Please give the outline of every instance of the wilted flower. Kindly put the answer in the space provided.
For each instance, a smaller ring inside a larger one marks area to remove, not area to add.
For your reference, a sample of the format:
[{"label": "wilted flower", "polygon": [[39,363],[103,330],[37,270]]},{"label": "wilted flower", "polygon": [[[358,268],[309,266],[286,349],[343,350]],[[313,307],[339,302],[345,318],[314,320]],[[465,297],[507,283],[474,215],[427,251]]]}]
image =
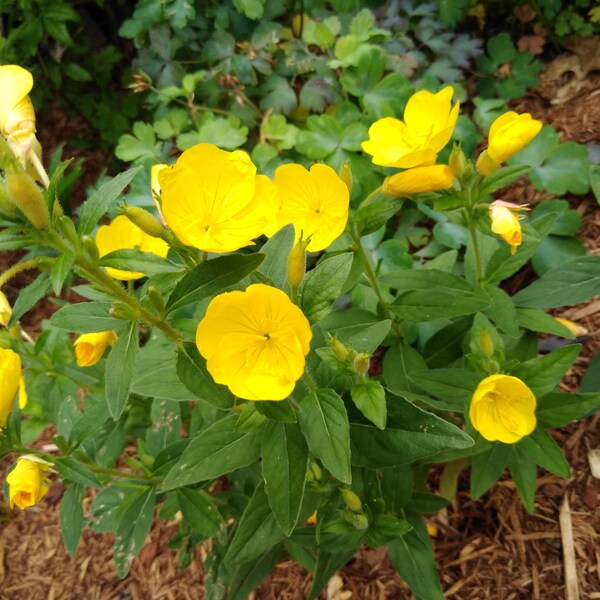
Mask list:
[{"label": "wilted flower", "polygon": [[300,309],[292,303],[287,295],[279,289],[262,284],[255,284],[248,287],[246,291],[235,291],[223,293],[215,297],[208,306],[205,317],[200,321],[196,335],[196,344],[202,356],[206,358],[208,370],[217,383],[227,385],[233,394],[246,400],[283,400],[293,391],[296,382],[303,374],[312,334],[309,323]]},{"label": "wilted flower", "polygon": [[498,200],[490,204],[491,231],[501,236],[507,244],[511,245],[511,253],[514,254],[517,248],[522,242],[522,235],[521,226],[519,222],[524,217],[517,212],[530,209],[525,205],[518,205]]},{"label": "wilted flower", "polygon": [[363,150],[373,156],[372,162],[377,165],[404,168],[409,168],[434,164],[437,155],[449,141],[455,126],[459,110],[459,102],[451,106],[453,90],[449,85],[436,94],[424,90],[416,93],[409,99],[404,112],[404,121],[389,117],[379,119],[369,128],[369,140],[362,143]]},{"label": "wilted flower", "polygon": [[497,118],[491,125],[488,137],[488,147],[479,157],[476,164],[477,171],[483,175],[489,175],[498,169],[500,165],[514,155],[532,140],[538,134],[542,127],[542,122],[533,119],[529,113],[520,114],[510,111]]},{"label": "wilted flower", "polygon": [[[153,253],[163,258],[167,256],[169,246],[163,240],[146,234],[136,225],[123,215],[119,215],[108,225],[101,226],[97,231],[95,239],[100,257],[117,250],[135,248],[145,252]],[[106,267],[108,274],[117,279],[126,281],[143,277],[144,273]]]},{"label": "wilted flower", "polygon": [[494,374],[481,381],[474,392],[469,409],[469,417],[473,426],[487,441],[500,441],[506,443],[515,443],[532,432],[536,426],[535,410],[536,406],[536,399],[533,393],[525,383],[516,377],[500,374]]},{"label": "wilted flower", "polygon": [[9,499],[11,509],[16,505],[21,509],[33,506],[40,501],[47,492],[49,483],[46,474],[51,464],[33,455],[26,455],[18,458],[17,463],[13,470],[7,475],[6,481],[9,486]]},{"label": "wilted flower", "polygon": [[82,367],[87,367],[96,364],[100,359],[108,346],[113,346],[118,336],[113,331],[103,331],[105,332],[90,333],[84,334],[78,337],[74,344],[77,364]]},{"label": "wilted flower", "polygon": [[206,252],[230,252],[252,244],[252,240],[263,233],[267,225],[268,213],[272,208],[257,191],[256,168],[246,152],[239,150],[229,152],[222,150],[211,144],[199,144],[185,151],[173,166],[159,171],[158,178],[161,189],[161,206],[164,217],[169,227],[183,243]]},{"label": "wilted flower", "polygon": [[385,179],[382,187],[382,194],[399,197],[411,194],[449,189],[453,186],[454,178],[454,174],[448,165],[432,165],[409,169],[393,175]]},{"label": "wilted flower", "polygon": [[27,397],[23,380],[21,360],[18,354],[10,349],[0,348],[0,428],[5,426],[8,415],[12,410],[15,395],[19,389],[19,404],[22,409],[27,404]]},{"label": "wilted flower", "polygon": [[331,167],[321,164],[314,164],[309,170],[298,164],[285,164],[276,169],[274,179],[279,195],[281,204],[277,216],[277,229],[293,222],[297,241],[301,237],[306,240],[310,239],[307,249],[312,252],[324,250],[344,231],[348,219],[349,203],[349,191],[347,186]]}]

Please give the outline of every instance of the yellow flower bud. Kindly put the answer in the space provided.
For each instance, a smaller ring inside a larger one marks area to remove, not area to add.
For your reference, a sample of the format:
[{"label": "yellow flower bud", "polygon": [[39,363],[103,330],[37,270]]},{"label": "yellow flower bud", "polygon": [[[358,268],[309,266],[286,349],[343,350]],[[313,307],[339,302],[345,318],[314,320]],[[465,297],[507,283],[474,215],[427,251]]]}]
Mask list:
[{"label": "yellow flower bud", "polygon": [[96,364],[100,359],[108,346],[112,346],[117,339],[117,335],[111,331],[106,331],[102,332],[84,334],[78,337],[74,344],[77,364],[81,367],[87,367]]},{"label": "yellow flower bud", "polygon": [[151,214],[146,210],[142,208],[133,206],[126,206],[122,208],[122,213],[134,224],[142,230],[146,234],[156,238],[161,238],[165,231],[165,229],[159,221]]},{"label": "yellow flower bud", "polygon": [[0,291],[0,326],[6,327],[9,321],[12,314],[12,309],[8,300],[4,293]]},{"label": "yellow flower bud", "polygon": [[306,247],[309,242],[305,240],[299,239],[290,252],[287,262],[287,278],[289,285],[293,288],[298,288],[302,283],[304,279],[306,270]]},{"label": "yellow flower bud", "polygon": [[382,188],[382,194],[398,197],[405,196],[412,194],[448,189],[452,187],[454,180],[454,172],[446,165],[431,165],[433,166],[416,167],[393,175],[385,179]]},{"label": "yellow flower bud", "polygon": [[41,500],[48,490],[49,481],[46,476],[46,473],[50,467],[50,463],[32,455],[27,455],[19,458],[16,465],[6,478],[6,481],[9,487],[9,498],[10,506],[12,509],[15,505],[22,509],[32,506]]},{"label": "yellow flower bud", "polygon": [[360,512],[362,509],[362,504],[361,500],[352,490],[348,488],[343,487],[339,489],[342,497],[347,508],[354,512]]},{"label": "yellow flower bud", "polygon": [[465,170],[466,162],[464,154],[462,151],[460,143],[455,143],[452,150],[449,158],[448,165],[451,170],[456,177],[461,177]]},{"label": "yellow flower bud", "polygon": [[554,320],[561,324],[569,330],[574,336],[579,337],[587,335],[589,332],[585,327],[568,319],[560,317],[554,317]]},{"label": "yellow flower bud", "polygon": [[363,353],[356,355],[354,362],[354,370],[358,373],[362,375],[366,374],[368,372],[370,364],[370,355]]},{"label": "yellow flower bud", "polygon": [[481,332],[479,343],[480,348],[482,355],[488,358],[492,356],[494,351],[494,346],[492,338],[490,334],[486,329]]},{"label": "yellow flower bud", "polygon": [[351,169],[349,161],[347,159],[341,167],[339,175],[340,179],[345,183],[347,187],[349,192],[351,192],[353,185],[353,178]]},{"label": "yellow flower bud", "polygon": [[533,393],[525,383],[516,377],[500,374],[494,374],[481,381],[474,392],[469,409],[469,417],[473,426],[487,441],[500,441],[508,444],[515,443],[531,433],[536,428],[536,399]]},{"label": "yellow flower bud", "polygon": [[7,187],[10,197],[14,203],[25,215],[30,222],[38,229],[46,229],[49,225],[50,221],[49,212],[44,198],[40,189],[31,177],[26,172],[8,172],[6,179]]},{"label": "yellow flower bud", "polygon": [[18,389],[20,391],[19,398],[19,404],[22,409],[25,406],[27,401],[22,375],[22,370],[21,361],[19,355],[12,350],[0,348],[0,428],[5,426],[8,415],[12,411],[14,399]]}]

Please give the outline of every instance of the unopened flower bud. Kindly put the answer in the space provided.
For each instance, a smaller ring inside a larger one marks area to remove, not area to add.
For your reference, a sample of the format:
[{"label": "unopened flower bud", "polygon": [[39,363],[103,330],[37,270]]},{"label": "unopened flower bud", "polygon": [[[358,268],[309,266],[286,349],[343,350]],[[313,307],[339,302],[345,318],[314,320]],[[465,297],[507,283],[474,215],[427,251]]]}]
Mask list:
[{"label": "unopened flower bud", "polygon": [[31,177],[27,174],[23,172],[8,172],[6,180],[7,190],[13,202],[25,215],[30,222],[38,229],[45,229],[49,226],[50,220],[48,209],[43,195],[40,189]]},{"label": "unopened flower bud", "polygon": [[287,278],[289,285],[293,288],[298,288],[302,283],[304,279],[306,270],[306,246],[308,245],[308,241],[299,239],[290,252],[287,263]]},{"label": "unopened flower bud", "polygon": [[329,344],[336,358],[342,362],[346,362],[350,355],[348,348],[339,340],[335,337],[331,336],[329,340]]},{"label": "unopened flower bud", "polygon": [[110,310],[110,314],[116,318],[126,320],[133,321],[139,319],[139,314],[137,310],[129,305],[125,303],[118,300],[114,300],[112,306]]},{"label": "unopened flower bud", "polygon": [[466,160],[461,148],[461,143],[455,143],[452,150],[449,158],[448,165],[456,177],[461,177],[465,170]]},{"label": "unopened flower bud", "polygon": [[84,235],[82,239],[84,251],[87,258],[89,258],[94,264],[98,262],[99,258],[99,251],[95,239],[90,236]]},{"label": "unopened flower bud", "polygon": [[349,161],[347,159],[341,167],[339,175],[340,179],[344,182],[347,187],[349,192],[352,192],[353,180],[352,172],[351,170]]},{"label": "unopened flower bud", "polygon": [[14,218],[20,216],[21,212],[14,203],[10,197],[8,191],[5,181],[0,181],[0,215],[10,218]]},{"label": "unopened flower bud", "polygon": [[309,471],[312,475],[315,481],[321,481],[323,477],[323,473],[322,470],[317,462],[313,460],[313,461],[310,462],[309,467]]},{"label": "unopened flower bud", "polygon": [[353,525],[356,529],[360,530],[364,530],[369,527],[369,523],[367,517],[362,513],[355,513],[348,511],[344,511],[343,514],[344,518]]},{"label": "unopened flower bud", "polygon": [[348,488],[342,487],[340,491],[345,504],[348,509],[354,512],[360,512],[362,509],[362,504],[361,500],[352,490]]},{"label": "unopened flower bud", "polygon": [[484,356],[489,358],[493,355],[494,351],[494,346],[492,338],[490,334],[487,330],[483,330],[480,335],[479,346],[481,352]]},{"label": "unopened flower bud", "polygon": [[156,286],[152,285],[148,287],[147,294],[151,304],[162,314],[165,310],[165,303],[161,293],[159,289]]},{"label": "unopened flower bud", "polygon": [[366,374],[368,372],[370,364],[370,355],[364,353],[360,353],[355,357],[354,362],[354,370],[358,373],[362,375]]},{"label": "unopened flower bud", "polygon": [[143,208],[132,206],[123,206],[122,212],[126,217],[146,234],[156,238],[161,238],[165,230],[162,224],[156,218]]}]

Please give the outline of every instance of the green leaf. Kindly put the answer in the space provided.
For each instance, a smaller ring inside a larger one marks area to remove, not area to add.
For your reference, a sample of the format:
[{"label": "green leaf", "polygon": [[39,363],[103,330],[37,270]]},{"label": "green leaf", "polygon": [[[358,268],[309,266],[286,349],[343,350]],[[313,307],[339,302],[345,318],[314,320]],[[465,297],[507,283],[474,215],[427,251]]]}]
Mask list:
[{"label": "green leaf", "polygon": [[278,561],[281,551],[280,546],[274,546],[257,558],[239,566],[231,580],[230,588],[228,596],[229,600],[247,600],[253,590],[257,588],[263,580],[272,570]]},{"label": "green leaf", "polygon": [[397,199],[383,198],[372,202],[359,209],[354,216],[354,221],[359,224],[361,232],[361,236],[365,236],[378,230],[394,215],[399,212],[403,205],[402,199]]},{"label": "green leaf", "polygon": [[281,76],[273,74],[262,84],[258,91],[264,95],[260,101],[260,108],[264,111],[271,109],[275,113],[281,113],[288,115],[296,108],[298,101],[294,90],[287,79]]},{"label": "green leaf", "polygon": [[471,497],[476,500],[484,493],[497,481],[504,471],[507,465],[511,455],[512,449],[510,445],[499,442],[495,442],[489,450],[474,455],[471,459]]},{"label": "green leaf", "polygon": [[181,382],[194,396],[203,401],[218,409],[226,410],[232,407],[234,403],[234,399],[232,395],[226,387],[220,384],[216,384],[207,369],[205,359],[200,355],[196,346],[194,343],[186,343],[178,350],[177,367],[177,374]]},{"label": "green leaf", "polygon": [[365,417],[380,429],[385,429],[387,417],[387,411],[385,395],[385,390],[379,382],[374,380],[364,380],[355,385],[351,389],[351,397],[356,406]]},{"label": "green leaf", "polygon": [[372,468],[388,467],[411,463],[434,455],[444,450],[468,448],[473,445],[473,440],[457,427],[429,412],[419,409],[403,398],[393,397],[388,404],[388,422],[385,430],[381,431],[369,425],[351,424],[351,448],[354,465]]},{"label": "green leaf", "polygon": [[442,592],[431,542],[421,515],[410,512],[406,514],[413,530],[388,544],[388,554],[396,570],[411,588],[416,600],[445,600]]},{"label": "green leaf", "polygon": [[560,196],[569,193],[581,195],[589,192],[589,172],[588,151],[586,147],[575,142],[567,142],[560,145],[543,164],[532,169],[530,173],[531,182],[537,189],[549,192]]},{"label": "green leaf", "polygon": [[286,536],[291,535],[299,518],[304,492],[305,479],[308,462],[308,447],[300,429],[296,424],[270,420],[264,430],[262,445],[262,470],[265,483],[265,489],[271,508],[279,526]]},{"label": "green leaf", "polygon": [[555,235],[549,235],[538,247],[532,261],[533,268],[538,275],[542,275],[546,272],[558,266],[569,262],[579,257],[586,255],[586,247],[582,240],[574,237],[562,237]]},{"label": "green leaf", "polygon": [[589,173],[590,179],[590,185],[596,199],[600,205],[600,165],[590,165]]},{"label": "green leaf", "polygon": [[517,324],[521,327],[537,332],[552,334],[569,339],[575,339],[576,336],[567,328],[541,309],[531,308],[516,308],[517,318]]},{"label": "green leaf", "polygon": [[179,507],[187,524],[206,537],[215,537],[223,524],[224,520],[212,500],[211,496],[203,490],[194,490],[187,488],[182,488],[177,490],[177,496]]},{"label": "green leaf", "polygon": [[154,489],[150,488],[138,496],[127,508],[123,513],[116,533],[113,556],[118,576],[123,579],[128,573],[132,563],[144,544],[152,526],[156,497]]},{"label": "green leaf", "polygon": [[135,363],[139,347],[138,322],[132,322],[127,332],[121,333],[110,352],[106,362],[105,375],[105,396],[112,418],[117,420],[124,409],[129,395],[135,367]]},{"label": "green leaf", "polygon": [[512,299],[505,291],[500,288],[490,286],[484,289],[490,301],[489,307],[485,311],[485,315],[495,322],[497,326],[510,336],[514,337],[518,336],[519,332],[517,321],[516,309]]},{"label": "green leaf", "polygon": [[214,479],[256,461],[260,455],[261,431],[236,431],[237,415],[230,415],[213,424],[192,439],[179,460],[166,476],[163,486],[165,491]]},{"label": "green leaf", "polygon": [[367,114],[377,119],[389,116],[394,116],[400,114],[412,89],[407,79],[399,73],[390,73],[365,93],[362,99],[362,104]]},{"label": "green leaf", "polygon": [[404,391],[417,392],[421,389],[411,378],[411,373],[418,371],[423,371],[427,369],[427,365],[422,355],[416,350],[402,341],[396,346],[391,347],[385,355],[383,365],[384,377],[387,387],[396,394],[401,395]]},{"label": "green leaf", "polygon": [[211,116],[205,118],[199,129],[196,131],[185,132],[177,136],[177,145],[182,151],[200,143],[218,144],[222,149],[233,150],[239,148],[247,141],[248,127],[241,125],[241,121],[234,117],[225,118],[221,117],[215,117],[210,113],[204,113]]},{"label": "green leaf", "polygon": [[452,30],[466,15],[467,10],[470,4],[469,0],[441,0],[437,3],[438,9],[438,13],[440,20],[444,25]]},{"label": "green leaf", "polygon": [[311,159],[316,160],[323,159],[334,153],[338,146],[342,133],[342,125],[333,117],[329,115],[311,115],[307,120],[307,130],[301,131],[298,136],[296,147],[297,151]]},{"label": "green leaf", "polygon": [[98,188],[82,205],[79,212],[78,232],[82,235],[89,235],[97,224],[100,219],[114,204],[119,196],[140,170],[140,167],[130,169],[118,175]]},{"label": "green leaf", "polygon": [[411,373],[410,377],[416,385],[447,403],[449,407],[459,411],[463,411],[466,404],[472,396],[478,384],[482,379],[481,375],[465,369],[455,368],[442,368],[423,371],[416,371]]},{"label": "green leaf", "polygon": [[10,328],[43,297],[48,294],[52,286],[48,273],[42,273],[30,284],[21,290],[12,308],[12,313],[7,327]]},{"label": "green leaf", "polygon": [[504,187],[511,183],[521,176],[526,174],[530,169],[529,165],[525,164],[518,164],[505,167],[499,169],[495,172],[485,177],[484,178],[478,192],[479,198],[483,198]]},{"label": "green leaf", "polygon": [[528,513],[532,514],[534,511],[534,504],[537,476],[536,462],[531,460],[526,452],[517,445],[513,445],[513,455],[509,463],[509,469],[519,495]]},{"label": "green leaf", "polygon": [[69,273],[73,264],[74,256],[72,252],[66,251],[55,259],[50,272],[50,279],[53,291],[55,295],[59,296],[65,280]]},{"label": "green leaf", "polygon": [[297,421],[295,410],[287,399],[280,401],[265,401],[257,402],[254,404],[256,411],[271,420],[279,421],[287,423],[296,423]]},{"label": "green leaf", "polygon": [[53,326],[58,328],[81,333],[90,333],[108,331],[122,328],[125,322],[110,316],[112,303],[108,302],[83,302],[74,304],[67,304],[59,309],[52,317],[50,321]]},{"label": "green leaf", "polygon": [[262,17],[264,10],[264,0],[233,0],[233,4],[238,11],[244,14],[250,19],[255,20],[259,19]]},{"label": "green leaf", "polygon": [[356,67],[352,67],[347,69],[340,79],[341,86],[349,93],[357,97],[362,97],[371,89],[375,87],[382,79],[385,67],[385,55],[382,49],[378,47],[373,46],[366,52],[362,53]]},{"label": "green leaf", "polygon": [[73,557],[76,551],[84,524],[82,503],[83,503],[85,488],[82,484],[72,484],[67,489],[61,501],[60,516],[61,531],[66,550],[70,557]]},{"label": "green leaf", "polygon": [[283,289],[287,279],[287,260],[290,252],[294,244],[295,237],[294,226],[291,223],[275,233],[261,248],[261,253],[266,257],[256,271],[261,274],[270,279],[277,288]]},{"label": "green leaf", "polygon": [[344,343],[350,346],[356,351],[371,354],[377,349],[386,337],[390,330],[391,326],[391,321],[387,319],[366,327],[359,332],[349,337],[343,339]]},{"label": "green leaf", "polygon": [[168,272],[175,272],[180,270],[179,267],[168,260],[150,252],[143,252],[136,248],[115,250],[101,257],[99,261],[100,266],[113,268],[128,271],[141,272],[147,276]]},{"label": "green leaf", "polygon": [[234,285],[258,268],[265,258],[265,254],[232,254],[205,261],[194,267],[177,283],[167,302],[167,310],[172,311],[215,295]]},{"label": "green leaf", "polygon": [[537,399],[548,393],[554,391],[566,372],[571,366],[577,357],[581,348],[581,344],[572,344],[558,349],[544,356],[524,362],[511,370],[511,375],[523,380],[532,391]]},{"label": "green leaf", "polygon": [[58,470],[68,481],[88,487],[98,488],[102,487],[100,483],[92,471],[82,463],[75,459],[67,457],[63,458],[59,458],[54,461],[54,464]]},{"label": "green leaf", "polygon": [[556,428],[563,427],[576,420],[595,412],[600,409],[600,393],[596,392],[580,393],[572,393],[552,392],[539,398],[536,413],[539,424],[543,427],[550,428]]},{"label": "green leaf", "polygon": [[308,595],[306,600],[315,600],[319,595],[335,572],[345,565],[352,557],[358,548],[358,547],[345,552],[331,553],[319,551],[317,558],[315,570],[313,577],[313,581]]},{"label": "green leaf", "polygon": [[148,452],[153,456],[157,455],[169,445],[178,441],[181,437],[181,421],[180,406],[178,402],[167,400],[160,398],[153,398],[150,415],[151,425],[147,430],[146,435],[146,443],[148,448]]},{"label": "green leaf", "polygon": [[233,565],[247,562],[258,556],[283,540],[285,535],[278,526],[268,501],[262,481],[256,488],[240,519],[237,529],[227,549],[224,560],[229,564]]},{"label": "green leaf", "polygon": [[600,392],[600,353],[597,353],[591,360],[588,366],[588,368],[581,381],[580,386],[580,392]]},{"label": "green leaf", "polygon": [[350,457],[350,435],[348,418],[343,400],[333,389],[320,389],[305,396],[299,406],[298,418],[300,426],[311,451],[336,478],[347,484],[351,484]]},{"label": "green leaf", "polygon": [[337,299],[350,272],[353,257],[352,253],[343,253],[322,260],[314,270],[307,272],[302,288],[300,307],[311,324],[317,322],[331,311],[332,304]]},{"label": "green leaf", "polygon": [[561,449],[548,433],[538,426],[530,435],[521,439],[518,444],[519,448],[523,450],[530,459],[535,461],[541,467],[557,475],[566,479],[570,478],[570,467]]}]

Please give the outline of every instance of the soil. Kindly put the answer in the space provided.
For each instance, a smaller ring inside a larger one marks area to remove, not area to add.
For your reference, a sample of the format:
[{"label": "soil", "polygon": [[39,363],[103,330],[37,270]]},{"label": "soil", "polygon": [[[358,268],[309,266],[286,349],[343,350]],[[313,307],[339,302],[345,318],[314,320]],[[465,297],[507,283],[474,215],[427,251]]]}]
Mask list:
[{"label": "soil", "polygon": [[[509,600],[600,599],[600,516],[599,503],[600,481],[591,475],[587,452],[600,447],[600,413],[552,433],[572,465],[572,477],[566,481],[540,470],[534,515],[526,514],[511,480],[503,479],[477,501],[469,499],[467,470],[460,477],[457,496],[450,507],[430,517],[433,541],[445,597],[457,600]],[[65,489],[56,481],[42,502],[27,511],[0,514],[0,600],[72,600],[84,598],[91,600],[179,600],[200,599],[204,597],[202,563],[206,550],[199,547],[190,567],[182,572],[176,568],[176,552],[168,548],[168,541],[178,528],[174,522],[157,522],[127,578],[119,581],[111,561],[113,536],[85,530],[75,557],[70,560],[62,544],[59,521],[60,500]],[[590,64],[590,49],[582,45],[548,65],[539,87],[514,104],[515,110],[532,112],[535,117],[555,126],[566,139],[587,143],[593,152],[600,142],[600,82],[586,71]],[[392,567],[384,548],[362,550],[341,570],[335,584],[320,597],[335,600],[347,598],[411,600],[412,595]],[[600,350],[600,297],[587,303],[561,310],[559,314],[582,324],[590,331],[578,360],[561,383],[561,389],[575,392],[591,358]],[[250,599],[255,600],[300,600],[306,596],[311,583],[311,574],[292,561],[283,559]],[[600,254],[600,207],[593,196],[568,198],[584,219],[580,234],[592,254]],[[41,321],[54,309],[48,301],[29,313],[24,320],[25,329],[35,334]],[[543,198],[531,187],[507,189],[505,199],[516,197],[534,203]],[[87,183],[93,182],[98,164],[108,157],[84,155]],[[7,290],[11,300],[35,274],[25,273]],[[435,492],[440,470],[433,467],[430,478],[431,489]],[[35,443],[41,446],[51,441],[51,429]],[[573,84],[573,77],[566,77],[567,68],[584,75]],[[5,266],[16,258],[4,253],[0,260]]]}]

